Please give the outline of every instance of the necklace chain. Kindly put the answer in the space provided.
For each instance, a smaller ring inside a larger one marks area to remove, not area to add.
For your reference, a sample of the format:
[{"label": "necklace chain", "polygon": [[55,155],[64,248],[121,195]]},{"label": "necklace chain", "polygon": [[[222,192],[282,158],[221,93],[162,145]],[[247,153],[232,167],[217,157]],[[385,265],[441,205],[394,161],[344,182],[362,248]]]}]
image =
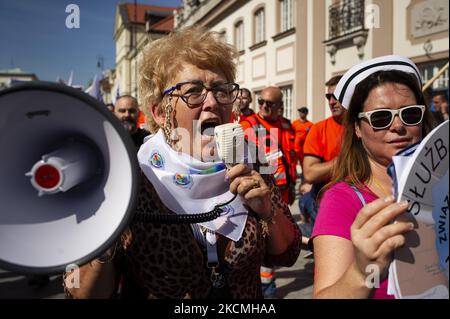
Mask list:
[{"label": "necklace chain", "polygon": [[386,190],[379,182],[375,176],[372,176],[373,181],[378,188],[383,192],[386,197],[389,196],[391,196],[391,192],[386,191]]}]

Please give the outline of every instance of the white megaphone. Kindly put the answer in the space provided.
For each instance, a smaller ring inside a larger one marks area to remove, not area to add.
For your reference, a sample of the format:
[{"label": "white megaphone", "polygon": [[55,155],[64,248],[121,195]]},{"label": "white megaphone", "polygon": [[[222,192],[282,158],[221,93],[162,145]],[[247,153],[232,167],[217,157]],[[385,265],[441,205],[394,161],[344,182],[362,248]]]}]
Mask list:
[{"label": "white megaphone", "polygon": [[105,107],[93,98],[81,91],[60,84],[41,82],[30,82],[0,91],[0,147],[1,151],[0,180],[0,268],[26,273],[47,274],[62,272],[70,264],[82,265],[100,255],[110,247],[131,220],[136,204],[140,177],[135,147],[128,133],[117,118]]}]

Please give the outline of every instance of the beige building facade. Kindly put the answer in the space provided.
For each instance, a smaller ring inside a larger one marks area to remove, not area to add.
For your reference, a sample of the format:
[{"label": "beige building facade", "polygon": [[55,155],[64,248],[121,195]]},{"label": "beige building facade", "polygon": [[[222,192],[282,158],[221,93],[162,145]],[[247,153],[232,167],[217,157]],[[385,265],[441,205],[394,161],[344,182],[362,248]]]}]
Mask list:
[{"label": "beige building facade", "polygon": [[[330,115],[324,95],[326,81],[333,76],[341,74],[357,63],[382,55],[396,54],[408,57],[418,64],[425,82],[431,78],[448,62],[449,50],[448,1],[443,0],[209,0],[182,0],[182,9],[128,3],[118,4],[116,11],[114,33],[116,45],[116,67],[107,78],[113,102],[115,96],[126,94],[137,96],[137,75],[138,63],[144,47],[150,42],[167,34],[174,29],[197,24],[220,33],[227,42],[235,46],[239,52],[237,82],[241,87],[249,88],[254,94],[253,109],[258,110],[256,99],[262,88],[273,85],[279,86],[284,94],[284,116],[292,120],[298,117],[297,108],[307,106],[310,111],[309,118],[316,122]],[[448,91],[448,69],[432,86],[433,91]]]},{"label": "beige building facade", "polygon": [[19,68],[13,68],[15,69],[0,70],[0,90],[9,87],[15,83],[25,82],[30,81],[34,81],[38,80],[37,76],[33,73],[27,73],[23,71]]},{"label": "beige building facade", "polygon": [[[323,103],[323,94],[324,72],[317,73],[307,66],[317,63],[316,59],[321,59],[320,65],[324,66],[325,58],[322,44],[308,46],[308,42],[313,43],[313,38],[318,34],[310,27],[319,22],[320,15],[318,11],[324,6],[315,1],[275,0],[231,0],[227,1],[211,0],[201,1],[184,1],[184,7],[175,18],[175,28],[180,28],[196,24],[202,25],[221,34],[228,43],[235,45],[239,52],[237,83],[242,87],[246,87],[254,93],[253,108],[257,111],[259,106],[256,101],[259,94],[263,88],[274,85],[280,87],[284,96],[284,116],[293,119],[297,117],[297,108],[303,106],[309,106],[313,118],[320,118],[322,107],[317,110],[311,107],[314,103]],[[315,16],[308,15],[308,10],[315,13]],[[310,78],[315,77],[315,82]]]},{"label": "beige building facade", "polygon": [[112,96],[121,95],[131,95],[137,98],[138,63],[142,55],[143,50],[147,44],[166,35],[173,30],[173,15],[175,8],[129,3],[122,3],[117,5],[115,14],[114,39],[116,46],[116,65],[115,69],[109,76],[108,80],[112,88],[111,93]]},{"label": "beige building facade", "polygon": [[[197,24],[202,25],[221,34],[227,42],[236,46],[240,54],[238,65],[237,82],[243,87],[249,88],[256,98],[263,87],[271,85],[279,86],[283,90],[285,102],[285,116],[294,120],[297,116],[296,108],[303,106],[309,107],[312,121],[318,121],[330,115],[324,95],[325,91],[325,82],[332,76],[342,74],[352,66],[365,60],[384,55],[396,54],[408,57],[418,64],[425,82],[433,76],[448,60],[448,2],[444,0],[229,0],[225,1],[213,0],[184,0],[182,9],[175,15],[175,29]],[[448,70],[432,86],[434,90],[448,90]],[[257,110],[258,106],[254,103],[253,108]]]},{"label": "beige building facade", "polygon": [[[352,66],[365,60],[380,56],[393,54],[407,57],[417,64],[421,72],[425,84],[430,79],[448,62],[449,50],[449,26],[448,22],[449,14],[449,3],[445,0],[354,0],[344,1],[326,0],[327,13],[326,20],[327,38],[324,42],[326,53],[326,63],[325,72],[327,78],[335,75],[342,74]],[[431,86],[434,92],[439,91],[448,91],[448,69]],[[325,112],[329,116],[329,109]]]}]

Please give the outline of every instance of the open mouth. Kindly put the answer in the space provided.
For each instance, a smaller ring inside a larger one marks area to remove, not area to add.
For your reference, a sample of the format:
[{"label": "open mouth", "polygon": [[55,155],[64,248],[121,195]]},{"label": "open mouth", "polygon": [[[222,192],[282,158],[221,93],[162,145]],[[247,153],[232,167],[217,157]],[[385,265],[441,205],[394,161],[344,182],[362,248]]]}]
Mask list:
[{"label": "open mouth", "polygon": [[215,119],[212,119],[208,120],[204,120],[201,124],[201,134],[207,136],[214,136],[214,128],[219,125],[219,121]]}]

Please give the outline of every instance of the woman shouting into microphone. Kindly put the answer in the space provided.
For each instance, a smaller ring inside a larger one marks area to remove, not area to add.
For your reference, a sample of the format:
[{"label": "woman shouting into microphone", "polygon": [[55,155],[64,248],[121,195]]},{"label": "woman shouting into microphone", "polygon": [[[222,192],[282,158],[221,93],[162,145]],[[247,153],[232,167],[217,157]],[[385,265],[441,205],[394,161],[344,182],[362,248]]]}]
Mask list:
[{"label": "woman shouting into microphone", "polygon": [[[80,288],[65,289],[67,297],[77,298],[262,298],[259,270],[262,262],[280,266],[289,266],[295,263],[300,252],[301,236],[288,208],[283,202],[271,176],[257,173],[258,164],[238,164],[229,169],[217,159],[213,130],[217,126],[229,122],[233,105],[240,88],[234,83],[236,68],[234,60],[237,55],[234,48],[222,42],[217,34],[197,28],[190,28],[178,31],[151,43],[145,51],[140,71],[139,95],[152,134],[139,150],[138,158],[142,172],[142,182],[137,208],[137,216],[145,217],[134,220],[108,253],[80,268]],[[210,221],[180,224],[152,222],[151,214],[177,215],[181,218],[195,214],[209,212],[220,206],[220,216]],[[73,274],[65,274],[65,281],[71,281]]]}]

